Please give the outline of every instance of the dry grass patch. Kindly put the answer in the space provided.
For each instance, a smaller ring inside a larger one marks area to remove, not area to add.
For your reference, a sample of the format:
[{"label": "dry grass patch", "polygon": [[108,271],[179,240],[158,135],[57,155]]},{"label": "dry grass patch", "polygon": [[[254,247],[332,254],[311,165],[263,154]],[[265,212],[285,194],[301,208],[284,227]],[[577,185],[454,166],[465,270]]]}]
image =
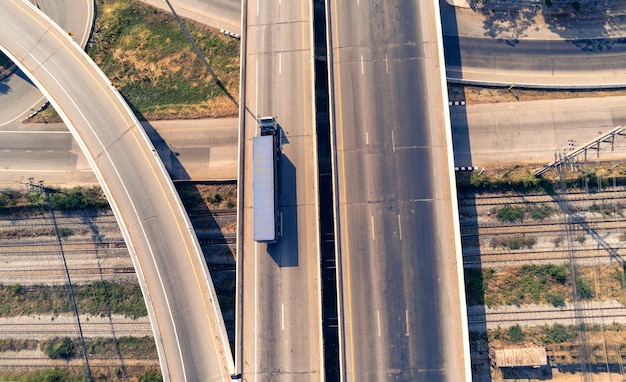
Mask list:
[{"label": "dry grass patch", "polygon": [[589,90],[543,90],[521,89],[516,88],[510,89],[503,87],[483,87],[448,83],[448,94],[451,101],[458,101],[465,100],[467,104],[499,103],[508,102],[521,102],[537,100],[565,99],[574,98],[604,97],[615,96],[626,96],[626,90],[622,89],[593,91]]},{"label": "dry grass patch", "polygon": [[111,0],[98,0],[98,15],[92,40],[86,50],[125,97],[138,116],[148,119],[167,119],[187,117],[195,118],[232,116],[237,114],[237,108],[227,93],[236,98],[238,94],[239,76],[239,41],[223,35],[218,31],[191,21],[185,21],[185,25],[222,83],[223,89],[214,82],[172,15],[143,4],[139,1]]}]

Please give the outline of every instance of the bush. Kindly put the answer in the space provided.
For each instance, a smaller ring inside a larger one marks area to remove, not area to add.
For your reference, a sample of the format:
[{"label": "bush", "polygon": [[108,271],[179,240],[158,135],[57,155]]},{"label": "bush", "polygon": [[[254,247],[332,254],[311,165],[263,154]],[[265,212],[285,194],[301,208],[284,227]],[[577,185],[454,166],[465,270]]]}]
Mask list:
[{"label": "bush", "polygon": [[554,295],[550,294],[546,296],[546,300],[547,302],[555,307],[561,307],[565,306],[565,301],[563,296],[559,295]]},{"label": "bush", "polygon": [[146,370],[141,374],[139,378],[139,382],[161,382],[163,381],[162,376],[159,370]]},{"label": "bush", "polygon": [[501,247],[508,248],[512,250],[517,250],[525,247],[530,250],[536,243],[536,238],[532,237],[527,237],[524,235],[513,235],[515,236],[499,237],[495,237],[490,241],[490,245],[492,248]]},{"label": "bush", "polygon": [[46,353],[50,359],[63,359],[68,360],[72,358],[76,355],[76,351],[75,346],[72,340],[68,337],[64,337],[60,339],[56,338],[51,341],[46,348]]},{"label": "bush", "polygon": [[59,236],[64,238],[65,237],[71,236],[73,233],[73,231],[71,229],[67,228],[60,228],[59,231]]},{"label": "bush", "polygon": [[568,331],[564,325],[556,324],[549,328],[548,333],[550,341],[556,343],[562,343],[574,338]]},{"label": "bush", "polygon": [[40,370],[34,371],[26,375],[20,380],[23,382],[68,382],[76,379],[71,378],[69,370],[59,368],[55,368],[51,369]]},{"label": "bush", "polygon": [[476,188],[488,188],[490,185],[489,179],[483,174],[483,175],[477,174],[479,173],[475,173],[470,176],[470,178],[469,183]]},{"label": "bush", "polygon": [[588,279],[581,277],[579,277],[576,282],[577,290],[580,298],[583,299],[589,299],[593,298],[593,290]]},{"label": "bush", "polygon": [[507,331],[507,335],[510,342],[517,343],[521,342],[524,338],[524,334],[520,325],[515,325],[510,327]]},{"label": "bush", "polygon": [[553,214],[554,210],[549,206],[542,204],[540,205],[535,205],[531,207],[530,206],[529,212],[533,220],[542,221]]},{"label": "bush", "polygon": [[553,241],[553,243],[556,248],[560,247],[561,244],[563,240],[563,237],[559,236],[560,237],[556,237]]},{"label": "bush", "polygon": [[215,192],[212,194],[207,196],[207,201],[212,204],[214,205],[218,205],[222,200],[223,199],[221,195],[217,192]]},{"label": "bush", "polygon": [[519,207],[512,207],[507,205],[498,210],[497,215],[497,219],[503,222],[509,222],[522,221],[524,216],[524,210]]},{"label": "bush", "polygon": [[484,295],[487,288],[487,281],[484,277],[482,269],[469,268],[464,270],[465,274],[464,281],[465,279],[465,290],[467,301],[468,306],[480,305],[484,305]]},{"label": "bush", "polygon": [[226,202],[226,207],[230,209],[231,209],[235,207],[235,203],[232,199],[228,199],[227,204]]},{"label": "bush", "polygon": [[582,234],[578,236],[576,240],[581,244],[581,245],[585,243],[586,239],[585,235],[583,234]]}]

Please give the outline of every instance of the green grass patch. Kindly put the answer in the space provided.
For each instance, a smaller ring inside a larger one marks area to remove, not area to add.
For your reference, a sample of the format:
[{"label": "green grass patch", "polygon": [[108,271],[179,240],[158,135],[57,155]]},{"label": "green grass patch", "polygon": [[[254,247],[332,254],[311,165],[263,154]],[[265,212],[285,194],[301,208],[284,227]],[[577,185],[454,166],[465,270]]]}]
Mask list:
[{"label": "green grass patch", "polygon": [[496,218],[502,222],[510,222],[510,223],[518,221],[523,221],[524,215],[524,209],[520,207],[514,207],[509,205],[505,205],[505,206],[501,208],[497,211]]},{"label": "green grass patch", "polygon": [[[237,114],[237,107],[220,87],[215,83],[172,15],[134,0],[98,0],[96,27],[87,49],[88,53],[117,87],[138,114],[148,119],[194,117],[232,116]],[[185,25],[228,93],[236,98],[238,94],[239,76],[239,41],[223,35],[216,30],[191,21],[184,21]]]},{"label": "green grass patch", "polygon": [[487,289],[489,281],[494,275],[496,271],[493,269],[488,269],[484,270],[475,268],[468,268],[464,270],[464,276],[466,297],[468,306],[479,305],[485,305],[485,292]]},{"label": "green grass patch", "polygon": [[[120,314],[134,319],[147,316],[147,311],[140,288],[138,283],[115,283],[103,281],[84,285],[75,285],[73,288],[79,312],[85,314],[105,316],[109,314]],[[25,316],[39,314],[57,314],[73,312],[66,286],[56,286],[40,285],[32,287],[25,287],[18,285],[0,285],[0,316],[4,317]]]},{"label": "green grass patch", "polygon": [[527,209],[532,219],[538,221],[542,221],[554,214],[556,210],[549,206],[544,204],[538,205],[533,205]]},{"label": "green grass patch", "polygon": [[[568,269],[561,265],[549,264],[547,265],[525,265],[518,267],[510,267],[500,271],[492,269],[483,270],[483,274],[489,274],[488,278],[483,277],[481,285],[485,304],[489,306],[500,305],[519,305],[532,303],[537,304],[546,303],[555,306],[561,306],[565,304],[566,300],[571,294],[571,279]],[[475,297],[469,297],[478,295],[476,276],[469,280],[473,289],[467,289],[468,281],[466,272],[466,290],[473,291],[473,294],[467,293],[468,305],[480,305],[480,300]]]},{"label": "green grass patch", "polygon": [[495,237],[491,239],[490,244],[492,248],[502,247],[503,248],[507,248],[511,250],[518,250],[524,248],[531,249],[536,243],[536,238],[528,236],[523,235],[501,236]]},{"label": "green grass patch", "polygon": [[[70,189],[51,190],[50,197],[50,204],[54,210],[60,211],[83,210],[89,209],[94,210],[108,209],[109,205],[107,199],[101,189],[96,187],[78,187]],[[36,192],[24,192],[7,190],[0,192],[0,215],[17,215],[21,216],[32,215],[40,215],[42,207],[47,208],[47,202],[44,194]]]}]

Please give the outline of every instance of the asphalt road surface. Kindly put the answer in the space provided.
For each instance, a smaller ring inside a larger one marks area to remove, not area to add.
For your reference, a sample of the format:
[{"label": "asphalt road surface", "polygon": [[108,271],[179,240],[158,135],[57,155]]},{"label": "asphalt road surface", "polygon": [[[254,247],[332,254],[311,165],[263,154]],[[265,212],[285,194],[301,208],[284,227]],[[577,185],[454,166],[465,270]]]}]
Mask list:
[{"label": "asphalt road surface", "polygon": [[64,119],[92,166],[107,196],[120,225],[138,275],[152,324],[165,380],[184,381],[228,381],[233,370],[229,346],[216,296],[196,236],[171,182],[155,150],[128,106],[98,68],[69,36],[30,4],[21,0],[7,0],[2,3],[0,15],[0,46],[40,88]]},{"label": "asphalt road surface", "polygon": [[[36,87],[20,70],[12,74],[0,79],[0,128],[26,117],[35,112],[46,103],[46,99]],[[32,1],[64,30],[72,33],[72,37],[80,46],[85,47],[89,38],[94,19],[95,0],[36,0]]]},{"label": "asphalt road surface", "polygon": [[370,2],[330,2],[332,57],[336,140],[339,224],[342,327],[344,376],[346,381],[471,381],[463,289],[455,194],[451,173],[452,149],[446,116],[447,102],[436,24],[438,13],[436,1],[375,0]]},{"label": "asphalt road surface", "polygon": [[[555,154],[562,154],[570,149],[570,141],[576,147],[598,137],[616,127],[626,125],[625,97],[598,97],[594,98],[560,99],[459,106],[452,106],[450,110],[453,132],[455,164],[459,166],[485,166],[499,164],[547,163],[554,160]],[[600,153],[600,160],[610,160],[623,158],[626,150],[626,140],[619,136],[613,152],[609,149],[609,145],[605,145]],[[595,160],[597,152],[592,151],[587,155],[590,161]]]},{"label": "asphalt road surface", "polygon": [[[223,29],[234,33],[241,34],[241,1],[235,0],[168,0],[178,15],[182,17],[191,19],[209,26],[219,29]],[[167,12],[172,12],[165,0],[142,0],[146,3]]]},{"label": "asphalt road surface", "polygon": [[[447,77],[451,80],[473,83],[492,83],[509,84],[514,83],[518,86],[580,88],[626,86],[626,37],[612,37],[607,29],[611,29],[610,22],[602,18],[585,20],[581,28],[576,29],[566,25],[534,25],[533,15],[494,13],[491,18],[478,23],[485,17],[468,10],[452,7],[441,0]],[[541,28],[554,30],[559,28],[563,37],[547,31],[542,32]],[[588,23],[595,23],[596,28],[590,28]]]},{"label": "asphalt road surface", "polygon": [[[322,381],[322,357],[320,291],[317,216],[317,178],[314,116],[313,111],[311,27],[310,3],[306,1],[283,1],[262,3],[258,0],[243,2],[247,21],[244,25],[247,37],[242,43],[244,56],[242,80],[244,96],[241,141],[241,169],[239,187],[240,228],[238,243],[240,282],[238,286],[242,292],[240,341],[236,346],[242,346],[240,363],[245,381]],[[258,244],[252,240],[252,137],[258,135],[256,117],[275,116],[280,128],[282,154],[278,164],[278,208],[282,225],[282,235],[276,244]]]}]

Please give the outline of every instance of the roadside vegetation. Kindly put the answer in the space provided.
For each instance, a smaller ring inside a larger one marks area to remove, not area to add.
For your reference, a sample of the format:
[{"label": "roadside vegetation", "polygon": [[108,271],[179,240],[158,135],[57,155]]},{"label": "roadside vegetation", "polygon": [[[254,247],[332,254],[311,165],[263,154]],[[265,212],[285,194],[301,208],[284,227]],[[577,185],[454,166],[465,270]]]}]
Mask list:
[{"label": "roadside vegetation", "polygon": [[451,101],[464,101],[468,104],[503,103],[504,102],[522,102],[538,100],[553,99],[588,98],[593,97],[626,96],[626,90],[621,89],[605,90],[542,90],[501,87],[494,87],[476,86],[448,83],[448,96]]},{"label": "roadside vegetation", "polygon": [[[555,264],[545,265],[525,265],[500,269],[487,268],[483,269],[470,268],[465,270],[465,286],[468,306],[477,305],[484,305],[491,307],[503,305],[548,304],[557,307],[563,307],[567,303],[572,302],[573,278],[567,266]],[[624,304],[624,292],[625,278],[624,271],[621,267],[614,265],[606,265],[595,267],[578,267],[576,277],[576,290],[580,299],[585,300],[595,299],[600,300],[616,300]],[[595,290],[593,279],[603,286],[601,291]]]},{"label": "roadside vegetation", "polygon": [[[553,194],[560,190],[563,184],[566,190],[570,191],[577,190],[584,190],[593,191],[599,189],[611,189],[614,185],[620,187],[626,186],[626,170],[615,166],[614,162],[599,162],[594,164],[594,168],[580,168],[576,171],[572,172],[568,170],[562,172],[563,179],[559,181],[557,171],[553,170],[540,177],[534,177],[533,172],[542,166],[536,164],[516,165],[510,168],[496,167],[485,168],[485,171],[471,173],[463,172],[456,172],[456,178],[457,187],[461,195],[465,193],[507,193],[511,192],[518,193],[538,193]],[[608,211],[611,206],[606,206],[602,211]]]},{"label": "roadside vegetation", "polygon": [[[61,211],[85,210],[90,209],[95,210],[108,209],[109,207],[107,200],[100,188],[94,187],[79,187],[71,189],[52,190],[50,196],[50,204],[54,210]],[[19,191],[5,190],[0,192],[0,215],[37,215],[42,213],[41,207],[47,208],[47,203],[44,194],[37,192],[27,192]]]},{"label": "roadside vegetation", "polygon": [[[136,282],[113,283],[113,282],[102,281],[84,285],[73,285],[78,310],[81,314],[98,315],[104,317],[110,314],[119,314],[134,319],[147,316],[147,312],[140,287]],[[69,294],[66,286],[53,286],[49,285],[25,286],[14,284],[12,285],[0,285],[0,317],[11,317],[49,314],[56,315],[64,313],[73,313],[73,309],[70,303]]]},{"label": "roadside vegetation", "polygon": [[[172,15],[148,6],[137,0],[97,0],[97,18],[93,34],[87,49],[89,54],[138,113],[147,119],[233,116],[237,114],[237,107],[213,80]],[[184,21],[187,28],[227,91],[236,97],[238,93],[239,77],[239,41],[221,34],[216,30],[191,21]]]},{"label": "roadside vegetation", "polygon": [[[78,367],[70,368],[56,368],[16,371],[9,371],[0,375],[0,381],[15,382],[15,381],[26,382],[85,382],[87,378],[82,368]],[[92,367],[91,370],[93,380],[99,382],[109,381],[114,382],[128,381],[139,382],[163,382],[160,370],[157,366],[139,367],[133,366],[124,371],[120,368],[115,368],[111,370],[108,368]]]}]

